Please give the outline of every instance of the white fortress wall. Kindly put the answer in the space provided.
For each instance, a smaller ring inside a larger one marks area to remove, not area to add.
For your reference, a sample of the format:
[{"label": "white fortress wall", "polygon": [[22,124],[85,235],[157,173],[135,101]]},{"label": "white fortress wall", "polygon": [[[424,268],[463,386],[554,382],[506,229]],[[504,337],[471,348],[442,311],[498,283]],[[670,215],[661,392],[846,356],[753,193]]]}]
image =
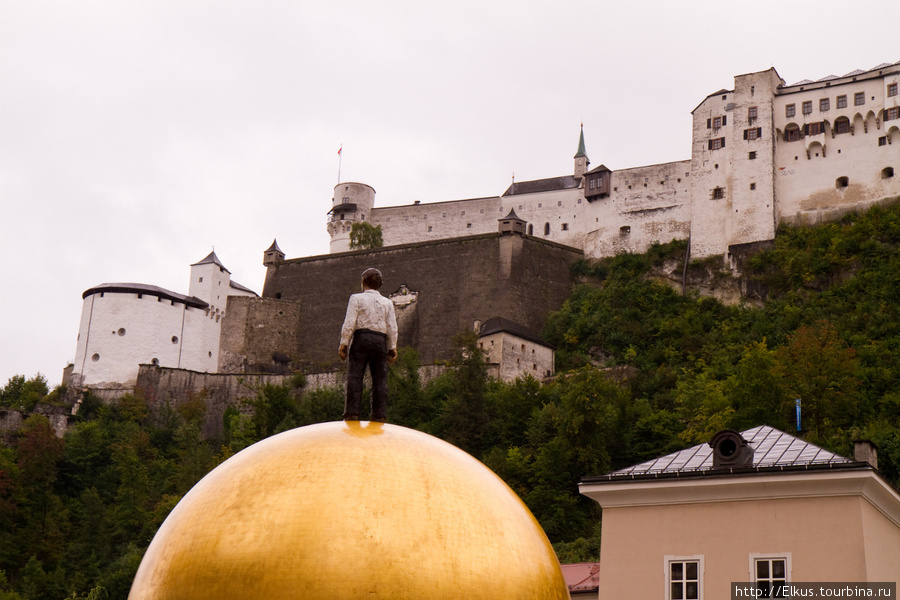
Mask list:
[{"label": "white fortress wall", "polygon": [[610,196],[588,202],[587,219],[588,231],[585,236],[584,249],[586,256],[596,258],[626,252],[644,252],[655,242],[666,243],[676,239],[687,239],[690,229],[690,178],[691,160],[681,161],[612,171]]},{"label": "white fortress wall", "polygon": [[[779,219],[798,224],[811,224],[838,217],[849,209],[866,208],[882,199],[900,194],[900,180],[896,174],[892,177],[884,177],[884,169],[893,167],[895,173],[900,167],[900,120],[884,121],[885,109],[896,106],[900,96],[887,97],[886,87],[900,79],[900,67],[894,66],[892,75],[880,77],[877,71],[867,77],[843,77],[835,80],[790,86],[781,90],[774,100],[776,183]],[[812,127],[821,127],[821,133],[813,133]],[[803,135],[805,126],[810,135]]]},{"label": "white fortress wall", "polygon": [[104,292],[93,294],[84,299],[82,327],[77,348],[74,373],[81,376],[81,383],[89,385],[108,383],[134,384],[140,363],[149,364],[155,360],[162,366],[178,367],[182,349],[183,326],[187,311],[203,314],[203,310],[187,307],[183,304],[148,294]]},{"label": "white fortress wall", "polygon": [[731,180],[725,194],[730,197],[726,243],[730,245],[742,244],[774,239],[776,223],[775,213],[774,152],[773,100],[775,91],[783,82],[773,68],[765,71],[736,76],[731,109],[726,111],[731,117],[731,131],[730,146],[726,148],[729,158],[726,173],[730,172]]},{"label": "white fortress wall", "polygon": [[527,223],[525,232],[529,235],[574,247],[582,247],[585,234],[590,226],[586,213],[587,205],[580,188],[568,188],[528,194],[516,194],[503,196],[501,210],[504,216],[512,210]]},{"label": "white fortress wall", "polygon": [[369,221],[374,225],[382,226],[384,245],[387,246],[487,233],[497,231],[497,221],[506,214],[500,214],[500,197],[491,197],[431,203],[421,203],[372,209]]},{"label": "white fortress wall", "polygon": [[730,155],[733,144],[732,123],[734,119],[729,106],[733,104],[733,92],[724,90],[709,96],[693,111],[691,177],[691,256],[697,258],[725,254],[730,236],[730,214],[733,210],[731,190]]}]

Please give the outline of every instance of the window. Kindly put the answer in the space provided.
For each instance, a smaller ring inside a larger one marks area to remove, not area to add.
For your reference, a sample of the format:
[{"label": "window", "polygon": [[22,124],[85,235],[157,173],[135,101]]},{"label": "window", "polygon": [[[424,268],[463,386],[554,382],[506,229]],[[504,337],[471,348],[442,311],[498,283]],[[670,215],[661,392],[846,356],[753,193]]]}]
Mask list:
[{"label": "window", "polygon": [[836,189],[840,189],[847,188],[849,184],[849,180],[847,176],[838,177],[835,181],[835,185]]},{"label": "window", "polygon": [[748,108],[748,121],[749,123],[753,123],[757,118],[757,107],[753,106]]},{"label": "window", "polygon": [[716,117],[711,119],[707,119],[707,128],[719,129],[721,127],[727,125],[727,116],[723,116],[721,117]]},{"label": "window", "polygon": [[791,118],[795,116],[796,112],[796,107],[794,103],[786,105],[785,110],[785,115],[787,118]]},{"label": "window", "polygon": [[567,223],[563,223],[561,226],[561,230],[563,231],[567,231],[568,229],[568,225]]},{"label": "window", "polygon": [[824,99],[820,99],[819,108],[820,111],[828,111],[830,108],[830,99],[826,98],[822,98]]},{"label": "window", "polygon": [[751,151],[748,155],[748,159],[753,160],[757,158],[757,152],[755,151]]},{"label": "window", "polygon": [[625,236],[630,235],[630,230],[631,232],[630,226],[624,226],[620,227],[620,235]]},{"label": "window", "polygon": [[812,101],[804,101],[802,104],[802,112],[805,116],[812,113]]},{"label": "window", "polygon": [[806,136],[807,135],[812,136],[816,135],[823,134],[825,130],[824,126],[824,122],[816,122],[812,123],[806,124],[804,126]]},{"label": "window", "polygon": [[835,121],[834,130],[836,134],[842,134],[850,132],[850,120],[846,117],[840,117]]},{"label": "window", "polygon": [[848,107],[847,106],[847,96],[845,95],[839,95],[841,96],[837,96],[837,108],[839,109]]},{"label": "window", "polygon": [[712,139],[708,141],[708,150],[717,150],[725,147],[725,138],[725,137]]},{"label": "window", "polygon": [[882,179],[886,179],[894,177],[894,168],[892,167],[887,167],[881,170],[881,177]]},{"label": "window", "polygon": [[697,600],[701,599],[700,580],[701,564],[699,560],[693,560],[669,559],[666,571],[667,579],[667,600]]},{"label": "window", "polygon": [[756,188],[756,183],[750,183],[750,190],[755,190]]},{"label": "window", "polygon": [[754,575],[757,590],[764,592],[759,597],[771,598],[770,597],[782,598],[786,597],[782,588],[787,581],[786,558],[756,558],[755,563]]},{"label": "window", "polygon": [[893,107],[885,110],[884,115],[884,121],[892,120],[900,118],[900,107]]},{"label": "window", "polygon": [[[886,136],[882,136],[878,138],[878,146],[886,146],[887,144],[887,138]],[[102,298],[102,293],[101,296]]]},{"label": "window", "polygon": [[785,142],[799,141],[801,136],[800,128],[795,124],[791,124],[785,129],[784,138]]},{"label": "window", "polygon": [[898,94],[898,84],[896,83],[892,83],[887,86],[887,95],[888,97],[897,96]]},{"label": "window", "polygon": [[744,129],[744,140],[754,140],[762,137],[762,127],[756,128]]},{"label": "window", "polygon": [[544,234],[545,236],[549,235],[550,231],[550,227],[549,223],[545,223],[544,230]]},{"label": "window", "polygon": [[864,105],[865,103],[865,93],[863,92],[858,92],[854,94],[854,104],[857,106]]},{"label": "window", "polygon": [[721,187],[717,187],[712,190],[711,195],[712,199],[725,199],[725,189]]}]

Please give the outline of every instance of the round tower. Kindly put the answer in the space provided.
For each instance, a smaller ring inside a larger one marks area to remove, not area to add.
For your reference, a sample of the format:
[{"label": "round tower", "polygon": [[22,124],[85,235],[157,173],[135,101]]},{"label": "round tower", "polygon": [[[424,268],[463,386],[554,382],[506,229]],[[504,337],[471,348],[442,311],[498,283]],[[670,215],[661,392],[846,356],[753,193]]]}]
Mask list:
[{"label": "round tower", "polygon": [[330,247],[330,253],[350,251],[350,233],[353,223],[367,221],[374,205],[375,191],[371,186],[362,183],[346,182],[335,186],[332,204],[327,225],[327,230],[331,238]]}]

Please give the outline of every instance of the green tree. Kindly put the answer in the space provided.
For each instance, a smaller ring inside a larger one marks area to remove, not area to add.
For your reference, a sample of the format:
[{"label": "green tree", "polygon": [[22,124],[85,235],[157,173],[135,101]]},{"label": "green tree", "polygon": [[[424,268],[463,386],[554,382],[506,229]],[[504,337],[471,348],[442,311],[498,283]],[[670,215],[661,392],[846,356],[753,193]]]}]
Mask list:
[{"label": "green tree", "polygon": [[820,321],[811,327],[807,326],[802,327],[789,337],[788,343],[777,350],[778,368],[790,397],[800,399],[802,412],[812,419],[815,440],[821,442],[833,428],[851,426],[856,413],[856,394],[858,381],[855,376],[858,366],[855,351],[843,342],[832,324],[827,321]]},{"label": "green tree", "polygon": [[455,353],[450,363],[450,369],[446,376],[450,386],[437,419],[438,435],[444,439],[478,458],[482,457],[485,450],[485,436],[489,418],[487,411],[485,398],[488,382],[488,374],[487,365],[483,350],[477,346],[477,336],[474,331],[465,331],[454,337]]},{"label": "green tree", "polygon": [[350,250],[361,250],[379,248],[383,246],[383,235],[381,225],[374,226],[366,221],[361,221],[352,223],[350,235]]}]

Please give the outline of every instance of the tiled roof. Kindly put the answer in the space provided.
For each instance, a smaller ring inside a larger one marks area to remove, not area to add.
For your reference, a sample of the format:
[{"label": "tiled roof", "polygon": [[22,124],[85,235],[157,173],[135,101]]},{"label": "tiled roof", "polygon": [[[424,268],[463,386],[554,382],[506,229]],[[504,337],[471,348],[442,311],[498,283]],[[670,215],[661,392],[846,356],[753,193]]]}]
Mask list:
[{"label": "tiled roof", "polygon": [[[753,451],[752,464],[746,468],[763,469],[769,468],[778,469],[816,465],[855,464],[852,460],[840,456],[769,426],[760,426],[740,433]],[[610,473],[605,478],[612,479],[645,475],[655,475],[700,473],[713,470],[713,449],[707,442],[671,454]]]},{"label": "tiled roof", "polygon": [[579,592],[596,591],[599,587],[599,562],[582,562],[584,563],[562,564],[561,567],[563,576],[570,593]]},{"label": "tiled roof", "polygon": [[503,196],[508,196],[522,194],[528,194],[578,188],[581,182],[581,178],[570,175],[564,176],[537,180],[518,182],[513,183],[504,193]]}]

